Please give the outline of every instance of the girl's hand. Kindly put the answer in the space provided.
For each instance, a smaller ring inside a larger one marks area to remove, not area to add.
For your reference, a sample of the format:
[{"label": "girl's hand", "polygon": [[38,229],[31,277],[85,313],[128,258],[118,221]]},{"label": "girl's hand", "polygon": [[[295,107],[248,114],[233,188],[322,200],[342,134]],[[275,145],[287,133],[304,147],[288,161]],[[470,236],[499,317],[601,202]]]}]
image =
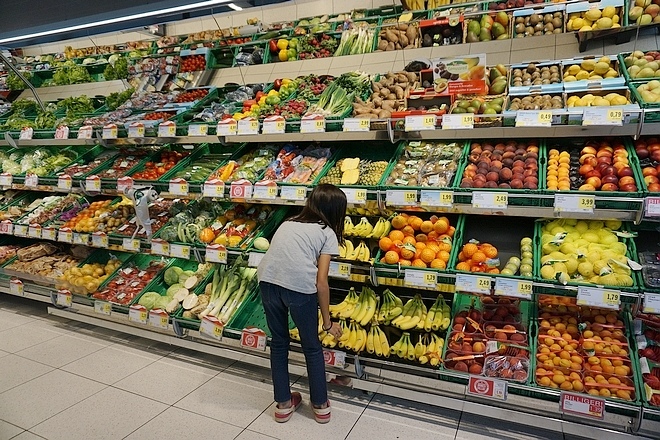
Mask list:
[{"label": "girl's hand", "polygon": [[341,336],[343,332],[339,324],[337,323],[332,323],[330,330],[328,330],[328,334],[329,333],[338,340]]}]

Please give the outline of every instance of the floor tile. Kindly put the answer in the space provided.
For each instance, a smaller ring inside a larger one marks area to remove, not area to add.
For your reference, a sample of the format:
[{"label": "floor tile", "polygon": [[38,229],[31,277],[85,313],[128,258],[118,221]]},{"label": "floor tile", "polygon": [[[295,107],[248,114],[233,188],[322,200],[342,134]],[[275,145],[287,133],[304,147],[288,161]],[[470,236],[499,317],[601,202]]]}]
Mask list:
[{"label": "floor tile", "polygon": [[39,320],[35,320],[24,325],[16,327],[0,332],[0,349],[5,351],[14,353],[38,344],[60,336],[65,333],[60,330],[50,328],[46,328],[39,324]]},{"label": "floor tile", "polygon": [[25,431],[23,432],[17,436],[12,438],[11,440],[42,440],[45,438],[28,431]]},{"label": "floor tile", "polygon": [[0,419],[10,422],[23,428],[28,429],[63,410],[83,400],[104,388],[102,384],[59,370],[55,370],[5,392],[0,395]]},{"label": "floor tile", "polygon": [[31,316],[5,310],[0,310],[0,320],[3,324],[1,331],[18,326],[31,322],[35,320],[35,318]]},{"label": "floor tile", "polygon": [[237,440],[269,440],[276,439],[276,437],[273,437],[259,433],[246,429],[239,435],[234,439]]},{"label": "floor tile", "polygon": [[12,354],[8,354],[8,356],[4,357],[0,363],[0,393],[47,373],[53,370],[53,368],[31,360]]},{"label": "floor tile", "polygon": [[556,440],[564,436],[560,433],[549,431],[537,430],[531,427],[506,422],[501,420],[489,419],[485,419],[479,415],[464,413],[463,412],[455,439],[458,440],[488,440],[496,438],[503,440]]},{"label": "floor tile", "polygon": [[182,348],[179,349],[167,355],[167,359],[175,359],[184,362],[192,368],[197,367],[205,369],[211,369],[219,372],[236,363],[236,360],[221,357],[206,353]]},{"label": "floor tile", "polygon": [[38,344],[16,353],[17,355],[39,362],[58,368],[76,360],[100,350],[104,348],[104,345],[78,337],[65,334],[60,337]]},{"label": "floor tile", "polygon": [[166,409],[167,406],[149,399],[111,387],[107,387],[102,391],[62,412],[35,427],[30,431],[53,440],[90,439],[98,440],[109,439],[113,440],[123,438],[131,433]]},{"label": "floor tile", "polygon": [[107,384],[112,384],[122,379],[156,361],[162,357],[147,352],[118,345],[112,345],[66,365],[61,369]]},{"label": "floor tile", "polygon": [[23,429],[17,426],[11,424],[7,422],[0,420],[0,440],[8,440],[14,437],[24,431]]},{"label": "floor tile", "polygon": [[237,426],[244,428],[254,421],[272,402],[272,389],[269,385],[244,378],[232,376],[223,372],[209,381],[203,386],[176,403],[175,406],[184,409],[218,420],[225,421]]},{"label": "floor tile", "polygon": [[[114,384],[115,387],[137,393],[149,398],[172,405],[210,380],[217,374],[216,370],[187,364],[179,360],[167,358],[163,358],[147,366]],[[157,382],[154,378],[158,378]]]},{"label": "floor tile", "polygon": [[177,408],[171,407],[128,436],[125,440],[152,440],[173,439],[177,438],[182,439],[195,439],[206,438],[211,433],[210,437],[216,440],[233,440],[242,430],[241,428],[187,411]]}]

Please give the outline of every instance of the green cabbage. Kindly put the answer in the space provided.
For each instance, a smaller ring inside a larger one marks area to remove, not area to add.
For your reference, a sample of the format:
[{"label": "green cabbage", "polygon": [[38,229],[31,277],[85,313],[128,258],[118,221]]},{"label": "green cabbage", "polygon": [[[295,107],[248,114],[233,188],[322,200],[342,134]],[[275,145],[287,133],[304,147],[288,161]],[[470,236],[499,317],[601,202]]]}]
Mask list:
[{"label": "green cabbage", "polygon": [[170,267],[165,271],[164,276],[164,280],[167,285],[171,286],[178,283],[179,281],[180,274],[184,272],[181,268],[177,267]]},{"label": "green cabbage", "polygon": [[156,308],[155,305],[161,297],[159,293],[155,292],[147,292],[143,294],[138,302],[138,304],[143,306],[149,310]]}]

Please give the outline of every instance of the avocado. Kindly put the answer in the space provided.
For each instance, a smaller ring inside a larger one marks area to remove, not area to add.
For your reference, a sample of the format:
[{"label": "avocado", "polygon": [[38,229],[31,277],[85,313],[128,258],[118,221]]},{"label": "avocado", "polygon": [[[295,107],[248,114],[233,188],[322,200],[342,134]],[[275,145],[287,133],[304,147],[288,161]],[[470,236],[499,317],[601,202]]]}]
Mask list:
[{"label": "avocado", "polygon": [[479,36],[479,41],[491,41],[492,39],[490,30],[486,28],[482,28],[480,33]]},{"label": "avocado", "polygon": [[479,38],[476,33],[470,31],[467,35],[466,40],[467,43],[473,43],[481,41],[479,39]]},{"label": "avocado", "polygon": [[478,21],[476,20],[471,20],[468,25],[468,32],[472,32],[476,35],[478,35],[481,29],[481,27]]},{"label": "avocado", "polygon": [[506,33],[506,29],[500,23],[496,22],[494,24],[493,22],[492,33],[493,37],[497,38],[501,35],[507,34]]},{"label": "avocado", "polygon": [[430,47],[433,45],[433,41],[431,35],[427,34],[425,34],[423,38],[422,45],[422,47]]}]

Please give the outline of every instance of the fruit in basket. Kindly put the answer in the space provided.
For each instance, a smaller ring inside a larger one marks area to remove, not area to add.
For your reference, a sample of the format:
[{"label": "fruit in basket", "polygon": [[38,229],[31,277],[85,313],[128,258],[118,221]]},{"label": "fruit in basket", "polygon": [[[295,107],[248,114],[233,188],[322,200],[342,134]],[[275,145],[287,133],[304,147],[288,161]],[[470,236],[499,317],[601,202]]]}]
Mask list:
[{"label": "fruit in basket", "polygon": [[660,22],[659,16],[660,8],[657,1],[656,2],[644,1],[639,1],[630,7],[628,18],[631,25],[634,22],[639,25],[645,25]]},{"label": "fruit in basket", "polygon": [[521,142],[511,141],[504,143],[495,143],[487,141],[482,143],[476,142],[472,143],[468,160],[469,162],[464,171],[460,185],[463,188],[491,188],[514,189],[529,189],[534,190],[538,188],[538,147],[536,141]]},{"label": "fruit in basket", "polygon": [[539,109],[544,110],[559,109],[563,108],[563,98],[559,95],[542,95],[534,94],[536,95],[524,96],[523,98],[517,97],[512,98],[509,105],[509,111],[526,110],[537,110]]},{"label": "fruit in basket", "polygon": [[500,114],[502,111],[502,106],[504,102],[504,98],[499,97],[488,100],[481,97],[476,97],[473,99],[465,99],[457,100],[450,113],[454,114],[469,113],[491,115]]},{"label": "fruit in basket", "polygon": [[567,31],[577,31],[584,32],[594,30],[599,30],[615,28],[619,28],[621,24],[620,10],[612,6],[607,6],[602,10],[595,8],[580,12],[570,13],[566,27]]},{"label": "fruit in basket", "polygon": [[660,52],[656,50],[657,51],[649,51],[645,53],[641,51],[637,51],[633,52],[628,56],[623,59],[628,72],[632,79],[650,79],[654,77],[660,77]]},{"label": "fruit in basket", "polygon": [[488,88],[488,95],[498,95],[502,94],[506,91],[507,83],[507,78],[508,72],[507,67],[502,64],[499,64],[495,66],[488,69],[488,74],[486,77],[486,81]]},{"label": "fruit in basket", "polygon": [[74,293],[87,295],[95,292],[103,281],[122,265],[121,261],[117,259],[110,259],[106,264],[97,263],[85,264],[81,267],[73,267],[66,270],[59,279],[56,287],[69,290]]},{"label": "fruit in basket", "polygon": [[[505,11],[500,11],[496,13],[482,15],[480,20],[473,19],[467,24],[471,31],[468,32],[469,42],[485,41],[489,41],[497,39],[501,40],[510,38],[509,33],[509,16]],[[478,25],[471,23],[477,23]]]},{"label": "fruit in basket", "polygon": [[[568,97],[566,103],[568,108],[575,107],[607,106],[628,105],[630,102],[627,97],[619,93],[611,93],[601,96],[588,93],[582,96],[572,95]],[[593,77],[589,78],[593,80]]]},{"label": "fruit in basket", "polygon": [[531,36],[535,36],[563,33],[563,12],[557,11],[553,13],[539,14],[534,13],[530,15],[515,17],[514,21],[515,37],[520,38]]},{"label": "fruit in basket", "polygon": [[647,185],[649,192],[660,192],[660,182],[658,176],[660,173],[660,141],[654,137],[652,138],[641,138],[635,141],[635,149],[638,157],[639,157],[642,168],[642,172],[644,180]]},{"label": "fruit in basket", "polygon": [[530,63],[526,66],[512,69],[511,74],[511,85],[517,87],[523,86],[542,85],[560,83],[561,81],[560,69],[558,65],[543,66],[539,67],[536,63]]},{"label": "fruit in basket", "polygon": [[135,213],[132,202],[125,197],[118,203],[112,204],[112,200],[96,201],[91,203],[88,208],[81,211],[72,219],[63,224],[62,227],[71,229],[75,232],[93,233],[94,232],[103,232],[110,233],[126,223],[133,217]]},{"label": "fruit in basket", "polygon": [[652,80],[647,83],[637,86],[637,90],[639,93],[643,101],[647,103],[660,103],[660,80]]},{"label": "fruit in basket", "polygon": [[492,245],[488,243],[481,243],[476,240],[471,240],[463,246],[458,256],[459,262],[456,267],[456,270],[472,272],[483,272],[495,274],[500,273],[499,268],[498,250]]},{"label": "fruit in basket", "polygon": [[328,183],[336,185],[357,185],[374,186],[378,184],[388,165],[387,161],[376,161],[362,160],[358,158],[347,158],[345,159],[340,159],[327,173],[320,181],[320,183]]},{"label": "fruit in basket", "polygon": [[617,70],[613,68],[613,64],[609,57],[604,56],[599,59],[591,59],[583,60],[581,63],[568,66],[564,69],[563,78],[564,82],[571,82],[581,80],[601,80],[605,78],[614,78],[619,76]]}]

